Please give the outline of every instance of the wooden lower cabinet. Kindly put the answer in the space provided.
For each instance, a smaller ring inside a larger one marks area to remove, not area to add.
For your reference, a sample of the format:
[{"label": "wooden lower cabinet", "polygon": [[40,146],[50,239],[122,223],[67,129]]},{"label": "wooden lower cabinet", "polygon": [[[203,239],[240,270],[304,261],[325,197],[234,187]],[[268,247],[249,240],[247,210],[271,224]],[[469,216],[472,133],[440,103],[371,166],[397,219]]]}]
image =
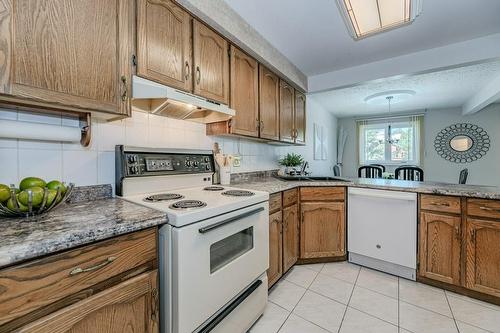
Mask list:
[{"label": "wooden lower cabinet", "polygon": [[466,275],[465,282],[465,286],[470,289],[498,297],[500,297],[500,220],[488,220],[472,218],[466,218],[465,247],[466,256],[465,265]]},{"label": "wooden lower cabinet", "polygon": [[267,272],[268,280],[268,286],[270,287],[279,280],[283,273],[283,267],[282,263],[283,255],[283,243],[282,239],[283,234],[282,213],[280,209],[279,211],[270,215],[269,220],[269,267]]},{"label": "wooden lower cabinet", "polygon": [[427,212],[420,212],[420,265],[419,272],[421,276],[447,283],[456,284],[460,284],[461,238],[461,233],[460,229],[461,223],[461,216],[453,216],[442,214]]},{"label": "wooden lower cabinet", "polygon": [[159,308],[157,282],[157,271],[155,270],[138,276],[56,312],[19,329],[19,332],[58,332],[101,333],[146,332],[150,333],[158,332],[159,314]]},{"label": "wooden lower cabinet", "polygon": [[300,234],[298,214],[298,205],[296,202],[294,205],[287,207],[283,209],[283,271],[285,272],[293,266],[297,262],[299,255],[299,234]]},{"label": "wooden lower cabinet", "polygon": [[345,206],[344,202],[301,202],[300,249],[300,257],[303,259],[344,256],[346,254],[345,245]]}]

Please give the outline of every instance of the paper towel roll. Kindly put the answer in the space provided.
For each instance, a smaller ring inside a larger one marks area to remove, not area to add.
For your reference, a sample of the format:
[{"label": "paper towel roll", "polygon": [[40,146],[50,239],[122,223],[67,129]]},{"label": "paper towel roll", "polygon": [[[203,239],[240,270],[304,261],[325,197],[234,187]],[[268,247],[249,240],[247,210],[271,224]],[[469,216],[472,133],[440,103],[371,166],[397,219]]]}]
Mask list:
[{"label": "paper towel roll", "polygon": [[81,138],[81,129],[78,127],[73,127],[54,125],[8,120],[0,120],[0,138],[9,138],[22,139],[37,140],[52,141],[75,142],[79,142]]}]

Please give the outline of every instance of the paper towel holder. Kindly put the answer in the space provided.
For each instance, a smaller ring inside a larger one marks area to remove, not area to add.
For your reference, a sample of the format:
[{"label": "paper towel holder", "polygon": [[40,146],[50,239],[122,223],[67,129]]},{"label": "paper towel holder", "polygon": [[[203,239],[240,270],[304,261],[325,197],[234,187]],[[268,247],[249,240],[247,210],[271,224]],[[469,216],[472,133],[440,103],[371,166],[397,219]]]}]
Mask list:
[{"label": "paper towel holder", "polygon": [[80,113],[79,116],[79,123],[81,130],[81,137],[80,144],[85,147],[89,147],[91,140],[91,114],[89,113]]}]

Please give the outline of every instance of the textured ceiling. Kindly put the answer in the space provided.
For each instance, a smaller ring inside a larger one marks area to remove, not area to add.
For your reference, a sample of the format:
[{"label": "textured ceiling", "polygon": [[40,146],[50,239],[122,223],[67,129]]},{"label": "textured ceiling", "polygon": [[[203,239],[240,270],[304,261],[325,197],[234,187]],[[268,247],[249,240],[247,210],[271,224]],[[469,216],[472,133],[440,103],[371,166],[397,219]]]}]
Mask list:
[{"label": "textured ceiling", "polygon": [[411,25],[377,35],[355,42],[349,35],[336,6],[335,0],[224,0],[241,16],[299,68],[305,75],[315,75],[428,49],[500,32],[500,0],[423,0],[423,12]]},{"label": "textured ceiling", "polygon": [[388,109],[387,105],[368,105],[363,100],[368,96],[390,90],[414,90],[417,94],[407,100],[391,106],[392,112],[400,112],[430,108],[439,108],[460,107],[486,84],[500,75],[500,61],[497,61],[452,69],[436,72],[380,81],[373,83],[364,84],[348,88],[312,94],[310,95],[324,107],[338,117],[345,117],[387,113]]}]

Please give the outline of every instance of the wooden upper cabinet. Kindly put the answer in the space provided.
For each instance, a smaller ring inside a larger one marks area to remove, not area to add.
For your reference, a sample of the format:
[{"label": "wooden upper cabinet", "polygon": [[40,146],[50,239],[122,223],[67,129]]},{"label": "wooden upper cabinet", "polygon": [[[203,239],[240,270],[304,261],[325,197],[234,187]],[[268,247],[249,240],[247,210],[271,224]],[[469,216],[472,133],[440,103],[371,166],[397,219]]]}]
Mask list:
[{"label": "wooden upper cabinet", "polygon": [[460,281],[461,241],[461,217],[425,212],[421,212],[420,217],[420,236],[419,247],[420,265],[419,274],[425,277],[447,283],[459,285]]},{"label": "wooden upper cabinet", "polygon": [[273,140],[279,140],[279,77],[268,69],[262,65],[259,65],[259,104],[260,126],[260,137],[263,138]]},{"label": "wooden upper cabinet", "polygon": [[231,133],[236,134],[254,137],[259,137],[258,90],[258,65],[257,61],[232,45],[231,46],[231,54],[230,58],[231,68],[231,91],[230,104],[231,108],[235,110],[236,114],[231,121]]},{"label": "wooden upper cabinet", "polygon": [[270,288],[275,282],[279,280],[283,273],[283,267],[282,262],[283,256],[282,245],[283,247],[282,238],[283,240],[282,233],[283,228],[282,221],[282,214],[281,210],[269,215],[269,267],[267,271],[268,281],[268,287]]},{"label": "wooden upper cabinet", "polygon": [[306,136],[305,138],[306,132],[306,96],[302,93],[295,91],[295,143],[300,144],[305,144]]},{"label": "wooden upper cabinet", "polygon": [[498,220],[494,221],[485,220],[481,219],[467,218],[466,223],[466,234],[465,238],[466,254],[466,287],[473,290],[495,296],[500,298],[500,223]]},{"label": "wooden upper cabinet", "polygon": [[294,100],[294,88],[286,82],[280,79],[280,100],[279,104],[280,112],[280,141],[292,143],[294,142],[295,133],[294,108],[295,101]]},{"label": "wooden upper cabinet", "polygon": [[299,256],[299,238],[300,230],[299,226],[298,209],[298,203],[283,209],[283,272],[285,272],[289,269],[296,263]]},{"label": "wooden upper cabinet", "polygon": [[132,66],[134,2],[130,0],[92,0],[70,1],[22,0],[4,2],[2,17],[3,32],[0,37],[2,46],[3,69],[0,79],[0,92],[16,97],[13,98],[0,97],[8,103],[16,103],[31,107],[42,107],[61,110],[80,111],[97,111],[115,114],[130,114],[130,86]]},{"label": "wooden upper cabinet", "polygon": [[228,42],[221,36],[200,22],[194,20],[193,25],[193,44],[194,66],[194,93],[212,100],[227,104],[229,101],[229,67]]},{"label": "wooden upper cabinet", "polygon": [[153,333],[158,332],[159,314],[159,309],[157,279],[157,270],[138,276],[97,294],[40,319],[20,328],[17,332],[35,333],[50,332],[76,332],[85,333],[104,332],[111,333],[134,332],[142,332]]},{"label": "wooden upper cabinet", "polygon": [[188,91],[192,91],[192,65],[191,16],[173,1],[169,0],[138,0],[137,5],[138,10],[137,17],[137,75],[169,86]]},{"label": "wooden upper cabinet", "polygon": [[345,255],[345,206],[343,202],[325,202],[319,203],[313,202],[301,203],[300,249],[300,257],[304,259],[341,256]]}]

